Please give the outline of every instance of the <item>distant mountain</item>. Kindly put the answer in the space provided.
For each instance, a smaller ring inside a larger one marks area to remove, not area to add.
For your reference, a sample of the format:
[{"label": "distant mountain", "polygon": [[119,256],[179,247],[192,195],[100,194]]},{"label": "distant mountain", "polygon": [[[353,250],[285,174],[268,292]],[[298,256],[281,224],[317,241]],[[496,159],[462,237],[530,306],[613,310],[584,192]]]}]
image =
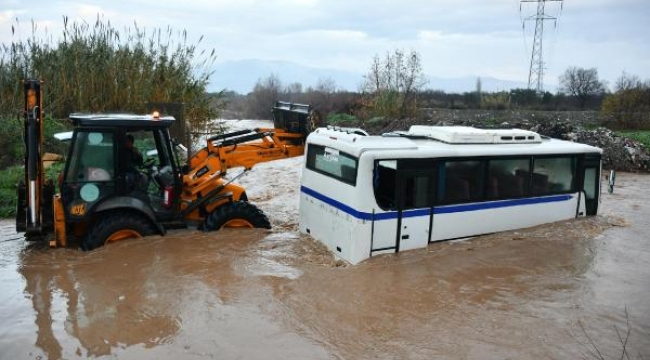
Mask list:
[{"label": "distant mountain", "polygon": [[[284,85],[297,82],[302,84],[304,89],[310,86],[315,86],[320,79],[332,79],[335,83],[338,90],[358,91],[363,82],[363,74],[350,71],[309,67],[286,61],[270,61],[250,59],[224,62],[215,65],[214,72],[208,91],[231,90],[241,94],[247,94],[252,90],[258,80],[266,78],[272,74],[277,75]],[[477,77],[445,78],[427,76],[428,81],[426,88],[458,93],[475,91]],[[481,77],[482,90],[487,92],[506,91],[515,88],[526,88],[528,83],[504,80],[488,77]]]},{"label": "distant mountain", "polygon": [[279,61],[247,60],[240,60],[216,64],[209,89],[211,91],[218,91],[224,89],[231,90],[243,94],[249,93],[254,87],[257,81],[274,74],[281,80],[282,84],[286,85],[297,82],[301,83],[304,89],[310,86],[315,86],[320,79],[332,79],[339,90],[346,90],[357,91],[363,80],[363,74],[347,71],[309,67],[289,62]]}]

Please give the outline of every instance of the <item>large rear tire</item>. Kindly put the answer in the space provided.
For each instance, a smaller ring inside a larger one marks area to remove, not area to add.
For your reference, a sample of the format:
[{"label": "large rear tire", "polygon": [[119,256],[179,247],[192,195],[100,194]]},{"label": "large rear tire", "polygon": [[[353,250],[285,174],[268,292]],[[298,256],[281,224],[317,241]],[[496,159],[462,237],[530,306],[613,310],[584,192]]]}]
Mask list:
[{"label": "large rear tire", "polygon": [[122,240],[130,238],[139,238],[157,233],[154,225],[149,219],[142,215],[131,211],[124,212],[112,212],[100,215],[97,221],[88,231],[82,243],[82,249],[88,251],[102,246],[109,242]]},{"label": "large rear tire", "polygon": [[265,228],[270,229],[271,225],[266,215],[258,208],[254,205],[247,202],[239,201],[226,204],[221,206],[208,215],[205,221],[204,228],[205,231],[213,231],[228,227],[259,228]]}]

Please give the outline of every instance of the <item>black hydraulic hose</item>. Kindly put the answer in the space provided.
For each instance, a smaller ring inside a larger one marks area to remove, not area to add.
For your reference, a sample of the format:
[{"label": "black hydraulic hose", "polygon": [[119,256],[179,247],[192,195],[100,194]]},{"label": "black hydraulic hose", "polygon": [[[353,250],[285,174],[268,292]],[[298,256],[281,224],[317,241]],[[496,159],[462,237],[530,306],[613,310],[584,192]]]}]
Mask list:
[{"label": "black hydraulic hose", "polygon": [[248,130],[242,130],[229,133],[216,135],[211,137],[206,140],[211,141],[212,141],[229,138],[231,137],[243,135],[251,132],[255,130],[246,129]]},{"label": "black hydraulic hose", "polygon": [[272,133],[270,132],[266,132],[264,133],[254,133],[252,134],[231,139],[227,139],[220,143],[219,145],[223,146],[227,146],[234,145],[242,143],[253,140],[264,138],[264,137],[272,135]]}]

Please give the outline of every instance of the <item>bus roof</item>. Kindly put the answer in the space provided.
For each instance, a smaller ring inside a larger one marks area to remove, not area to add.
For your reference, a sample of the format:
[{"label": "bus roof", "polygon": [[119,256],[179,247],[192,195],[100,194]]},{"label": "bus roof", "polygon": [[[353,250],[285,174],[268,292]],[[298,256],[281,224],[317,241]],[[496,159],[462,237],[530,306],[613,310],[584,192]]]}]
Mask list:
[{"label": "bus roof", "polygon": [[573,142],[543,137],[534,132],[520,129],[505,129],[491,130],[468,127],[444,126],[418,126],[411,127],[408,131],[401,131],[384,134],[380,136],[368,136],[336,130],[331,128],[320,128],[314,131],[308,138],[308,142],[335,148],[357,157],[366,152],[381,153],[392,153],[399,151],[401,157],[413,152],[413,157],[430,156],[434,157],[453,156],[533,155],[548,154],[603,153],[600,148]]}]

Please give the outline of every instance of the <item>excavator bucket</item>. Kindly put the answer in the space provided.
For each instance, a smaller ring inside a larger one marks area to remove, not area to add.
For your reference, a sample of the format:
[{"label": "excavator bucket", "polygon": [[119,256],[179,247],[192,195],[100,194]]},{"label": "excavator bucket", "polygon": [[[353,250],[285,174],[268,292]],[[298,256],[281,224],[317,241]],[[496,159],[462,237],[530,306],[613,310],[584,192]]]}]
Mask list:
[{"label": "excavator bucket", "polygon": [[274,124],[274,128],[282,129],[290,133],[298,133],[304,135],[305,137],[320,125],[320,116],[310,105],[294,103],[282,101],[276,101],[275,105],[272,110]]}]

